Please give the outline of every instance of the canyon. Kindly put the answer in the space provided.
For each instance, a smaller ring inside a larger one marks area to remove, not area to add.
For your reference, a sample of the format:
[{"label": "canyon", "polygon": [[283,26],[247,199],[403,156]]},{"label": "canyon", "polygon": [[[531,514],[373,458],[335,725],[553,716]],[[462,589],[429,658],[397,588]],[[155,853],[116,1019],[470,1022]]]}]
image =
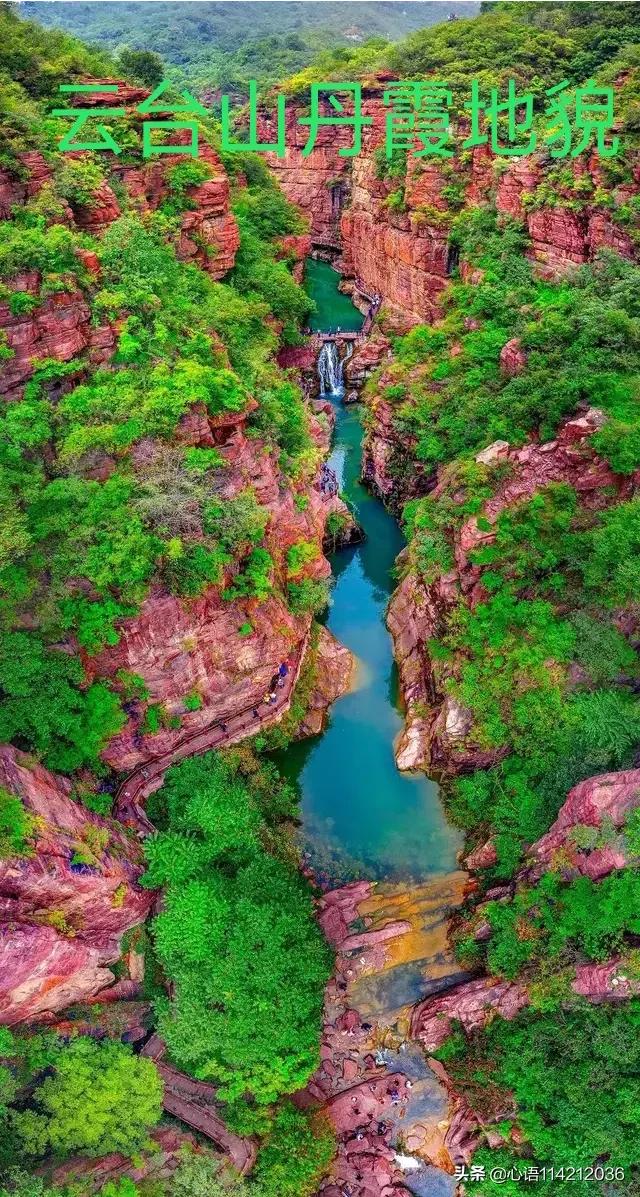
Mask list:
[{"label": "canyon", "polygon": [[[312,243],[339,248],[337,265],[347,280],[355,279],[364,292],[382,294],[389,317],[403,327],[438,318],[440,297],[458,260],[450,239],[451,215],[466,205],[478,205],[494,196],[497,212],[525,221],[530,239],[529,255],[542,275],[552,280],[593,259],[599,250],[606,247],[629,259],[635,258],[635,246],[627,231],[612,219],[609,205],[598,202],[597,189],[603,185],[603,173],[596,154],[573,161],[574,179],[585,185],[577,210],[572,191],[558,187],[553,208],[543,201],[532,210],[531,199],[545,181],[549,166],[535,156],[496,159],[483,145],[470,149],[450,161],[408,157],[406,178],[389,175],[376,150],[384,146],[386,110],[381,96],[390,77],[384,73],[369,79],[362,89],[362,113],[373,122],[362,130],[362,152],[353,158],[339,154],[350,142],[351,130],[320,128],[314,147],[303,156],[308,134],[297,122],[304,110],[288,107],[285,156],[265,155],[286,196],[309,217]],[[638,192],[640,166],[636,166],[632,181],[621,183],[614,191],[619,204]],[[266,138],[273,136],[273,119],[264,114],[261,128]],[[457,190],[453,207],[443,195],[443,187]],[[462,127],[456,130],[457,140],[465,133]],[[328,103],[320,111],[330,113]]]},{"label": "canyon", "polygon": [[[155,583],[136,614],[119,622],[117,643],[81,657],[87,681],[116,682],[123,674],[141,677],[148,698],[127,701],[125,724],[104,749],[102,762],[118,775],[118,810],[127,826],[86,809],[72,784],[11,747],[0,748],[0,786],[20,800],[31,824],[26,853],[0,865],[2,1023],[52,1025],[75,1003],[136,1003],[142,992],[140,956],[129,944],[162,899],[139,885],[144,858],[138,836],[152,829],[125,799],[141,803],[162,781],[165,764],[199,750],[238,741],[255,728],[248,711],[260,709],[281,661],[296,672],[272,721],[288,712],[311,638],[311,615],[295,615],[284,602],[290,548],[303,541],[315,548],[303,576],[314,582],[331,576],[328,552],[345,543],[345,560],[337,562],[334,607],[305,661],[311,672],[291,757],[296,781],[314,797],[302,811],[308,833],[306,868],[320,881],[317,918],[338,959],[326,992],[320,1068],[295,1099],[301,1109],[322,1109],[336,1129],[339,1147],[321,1196],[404,1197],[416,1190],[415,1177],[450,1193],[456,1166],[468,1163],[479,1142],[500,1143],[500,1129],[485,1123],[456,1092],[443,1064],[432,1056],[459,1024],[468,1032],[483,1028],[497,1015],[510,1022],[532,1002],[526,984],[467,972],[453,959],[449,918],[477,893],[482,872],[497,863],[494,843],[481,844],[456,868],[459,840],[441,815],[435,785],[416,774],[449,778],[495,765],[508,750],[492,751],[475,739],[472,713],[447,692],[457,663],[434,658],[428,647],[442,621],[460,596],[472,609],[486,596],[474,552],[493,543],[499,515],[553,483],[570,484],[586,513],[633,497],[639,478],[615,473],[590,443],[605,419],[593,406],[563,421],[554,440],[494,441],[477,454],[476,464],[500,463],[504,474],[492,497],[457,529],[451,571],[429,584],[411,568],[407,549],[398,554],[399,579],[386,614],[399,675],[403,717],[394,710],[390,648],[379,650],[379,629],[371,636],[375,651],[341,643],[339,623],[380,622],[397,543],[386,528],[376,573],[361,545],[352,508],[320,472],[301,490],[283,473],[277,451],[250,424],[257,403],[250,396],[244,410],[214,417],[196,403],[178,424],[176,444],[219,453],[214,498],[224,504],[251,487],[266,516],[263,542],[273,561],[274,591],[265,599],[223,598],[234,571],[193,599],[180,599]],[[385,130],[380,76],[366,87],[364,110],[373,120],[355,160],[338,155],[347,140],[326,129],[306,158],[296,112],[290,112],[285,158],[268,162],[284,193],[309,219],[310,233],[282,240],[282,254],[295,257],[297,278],[309,251],[329,255],[353,299],[382,295],[383,318],[344,363],[345,395],[339,395],[337,451],[346,463],[337,482],[351,488],[360,433],[340,401],[363,399],[362,474],[370,502],[397,514],[408,498],[443,494],[450,480],[420,470],[384,391],[393,383],[393,336],[442,316],[441,298],[459,261],[450,234],[452,209],[442,190],[457,185],[462,205],[478,205],[494,193],[497,212],[524,220],[538,277],[557,281],[607,247],[631,261],[638,250],[605,204],[536,206],[546,169],[535,160],[495,164],[482,148],[453,168],[410,161],[401,196],[375,156]],[[118,323],[93,324],[82,286],[44,294],[42,273],[30,270],[11,279],[13,289],[40,301],[19,316],[0,301],[0,328],[13,355],[3,371],[2,394],[9,402],[20,398],[34,373],[34,358],[77,363],[76,382],[94,365],[110,365],[118,341]],[[640,769],[591,777],[572,788],[548,833],[532,844],[514,885],[535,881],[559,862],[566,875],[601,879],[630,862],[622,828],[640,800]],[[178,256],[221,280],[233,266],[239,242],[229,179],[218,155],[209,148],[202,155],[211,177],[194,187],[174,239]],[[167,195],[166,173],[180,159],[167,157],[161,166],[116,167],[116,179],[101,185],[91,206],[69,206],[66,220],[91,234],[101,234],[121,214],[120,187],[142,213],[157,211]],[[589,1003],[619,1002],[640,992],[623,954],[604,961],[577,964],[570,989]],[[52,178],[42,155],[23,154],[23,178],[0,171],[0,216],[42,192]],[[336,418],[336,396],[308,400],[313,446],[326,459]],[[167,1111],[185,1115],[189,1086],[213,1104],[214,1091],[162,1063],[168,1086]],[[373,782],[362,776],[365,759],[372,779],[380,768],[406,796],[414,784],[414,806],[381,814]],[[313,394],[316,360],[308,345],[281,348],[278,361]],[[528,360],[517,338],[504,344],[499,359],[504,375],[516,377]],[[184,1135],[159,1131],[159,1172],[171,1172]],[[139,479],[159,460],[159,442],[147,437],[133,451]],[[614,830],[607,843],[583,850],[571,836],[577,827]],[[371,825],[397,817],[399,850],[366,835]],[[127,1161],[107,1156],[91,1172],[94,1185],[127,1171]],[[594,155],[574,170],[596,192],[604,178]],[[371,675],[385,701],[384,736],[370,709]],[[146,702],[162,704],[165,722],[154,732],[145,726]],[[238,1160],[245,1143],[218,1130],[210,1136]],[[347,739],[344,726],[360,719],[372,747]],[[87,278],[98,282],[100,263],[88,251],[79,256]],[[337,863],[351,872],[354,863],[371,875],[339,885]],[[99,481],[109,477],[115,463],[104,453],[91,468]],[[322,808],[314,783],[321,772],[333,805]],[[616,198],[637,194],[640,167]],[[358,588],[363,576],[375,601],[365,608]],[[480,280],[463,260],[459,274],[472,285]],[[379,768],[373,746],[384,739],[385,761]],[[324,741],[303,741],[320,735],[337,700]],[[338,807],[352,823],[344,836]],[[274,134],[266,114],[260,132]]]}]

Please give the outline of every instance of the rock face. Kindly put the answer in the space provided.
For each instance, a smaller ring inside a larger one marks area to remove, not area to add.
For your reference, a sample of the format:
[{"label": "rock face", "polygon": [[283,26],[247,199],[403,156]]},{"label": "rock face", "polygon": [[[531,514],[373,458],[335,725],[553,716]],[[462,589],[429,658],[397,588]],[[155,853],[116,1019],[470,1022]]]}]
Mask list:
[{"label": "rock face", "polygon": [[435,768],[451,775],[493,765],[500,755],[483,749],[474,741],[472,716],[446,690],[447,679],[455,675],[455,662],[442,663],[431,660],[427,648],[429,640],[436,637],[443,618],[461,596],[472,606],[482,599],[481,568],[468,561],[470,552],[493,541],[495,532],[478,528],[479,518],[494,526],[502,510],[531,497],[550,482],[566,482],[576,489],[585,508],[606,502],[607,492],[621,499],[631,495],[633,483],[614,474],[589,446],[588,439],[601,424],[602,414],[594,409],[566,423],[553,443],[525,445],[522,449],[510,449],[505,442],[497,442],[477,457],[485,461],[500,460],[512,466],[508,477],[485,504],[481,515],[468,519],[459,532],[454,549],[455,569],[428,585],[409,569],[394,594],[388,610],[388,626],[393,636],[406,712],[405,729],[396,745],[396,758],[401,768]]},{"label": "rock face", "polygon": [[125,931],[144,921],[153,903],[153,894],[140,888],[137,882],[143,865],[140,847],[114,822],[92,814],[71,798],[71,782],[30,763],[29,759],[9,746],[0,748],[0,787],[19,797],[28,813],[36,818],[33,855],[0,861],[0,914],[3,922],[0,943],[0,1022],[9,1024],[46,1017],[74,1002],[90,999],[115,980],[107,965],[120,957],[120,940]]},{"label": "rock face", "polygon": [[[339,127],[320,129],[314,149],[304,158],[302,152],[307,141],[307,131],[296,122],[299,113],[290,108],[287,112],[285,152],[281,159],[272,153],[266,155],[266,160],[277,175],[280,185],[287,196],[309,218],[312,240],[335,242],[340,212],[350,189],[349,159],[339,154],[339,149],[349,144],[348,132]],[[274,124],[266,114],[259,126],[260,140],[274,141]]]},{"label": "rock face", "polygon": [[[80,289],[57,293],[44,299],[28,314],[13,316],[8,303],[0,302],[0,331],[4,333],[7,346],[13,353],[13,358],[3,364],[0,395],[10,398],[19,396],[24,384],[34,373],[33,359],[52,358],[66,362],[89,349],[92,339],[89,305]],[[41,279],[39,273],[34,272],[12,279],[12,289],[39,297]]]},{"label": "rock face", "polygon": [[[547,834],[531,847],[528,854],[531,863],[526,872],[526,880],[534,880],[550,867],[561,867],[563,871],[579,873],[597,880],[629,863],[629,852],[621,831],[630,813],[640,805],[640,770],[628,770],[590,778],[578,784],[571,790],[554,823]],[[591,828],[594,833],[592,847],[579,847],[579,833]]]},{"label": "rock face", "polygon": [[321,626],[316,651],[314,684],[308,699],[307,710],[298,732],[299,736],[317,735],[321,732],[329,707],[349,689],[353,667],[353,658],[350,650],[340,643],[325,626]]},{"label": "rock face", "polygon": [[98,1192],[109,1182],[116,1183],[123,1175],[137,1184],[146,1181],[156,1182],[165,1181],[170,1178],[185,1158],[185,1153],[204,1156],[207,1152],[193,1135],[176,1128],[167,1126],[152,1130],[149,1136],[154,1148],[135,1160],[118,1153],[91,1159],[78,1157],[55,1168],[52,1174],[52,1183],[62,1187],[78,1185],[82,1188],[88,1184],[87,1192]]},{"label": "rock face", "polygon": [[[449,1036],[458,1022],[467,1033],[486,1026],[497,1016],[510,1021],[529,1004],[530,998],[525,986],[519,983],[487,977],[482,977],[459,986],[444,995],[428,998],[414,1007],[411,1023],[411,1034],[420,1041],[428,1053],[437,1050]],[[607,1001],[625,1000],[640,991],[640,981],[627,975],[624,962],[617,958],[600,964],[579,964],[569,985],[573,993],[595,1004]]]},{"label": "rock face", "polygon": [[[184,736],[260,703],[279,664],[291,656],[307,633],[310,617],[294,617],[276,592],[263,603],[256,600],[222,600],[221,591],[233,581],[229,576],[219,587],[211,586],[199,598],[185,601],[158,590],[150,594],[135,617],[121,623],[119,644],[84,661],[89,675],[114,678],[121,669],[142,676],[149,691],[149,702],[162,703],[167,716],[179,720],[179,727],[165,726],[154,735],[142,734],[145,704],[129,703],[129,719],[123,731],[110,742],[103,756],[118,770],[129,770],[147,759],[170,751]],[[224,442],[217,445],[227,465],[217,499],[230,499],[251,484],[260,505],[270,512],[264,544],[274,559],[274,579],[285,582],[287,549],[298,540],[315,542],[319,553],[304,571],[308,577],[327,578],[331,569],[321,550],[326,522],[331,512],[347,513],[342,500],[313,486],[307,491],[308,504],[302,512],[296,505],[293,492],[283,484],[275,454],[255,437],[248,437],[236,419],[237,427],[224,430]],[[210,444],[211,426],[206,419],[192,428],[189,443]],[[201,706],[190,711],[184,700],[197,693]],[[318,441],[328,438],[328,431],[316,425]]]},{"label": "rock face", "polygon": [[340,227],[343,243],[343,262],[367,293],[384,295],[385,305],[403,314],[410,323],[434,321],[438,314],[438,297],[448,282],[449,268],[448,231],[437,215],[447,206],[438,199],[442,183],[437,168],[427,167],[419,177],[415,166],[410,166],[402,203],[391,206],[390,199],[398,190],[398,181],[387,182],[379,179],[375,159],[368,154],[354,158],[351,207],[343,214]]},{"label": "rock face", "polygon": [[[363,130],[362,152],[354,157],[341,156],[339,150],[350,143],[350,130],[321,128],[314,149],[304,158],[307,130],[296,122],[302,111],[288,111],[285,156],[268,155],[268,161],[287,196],[310,218],[313,243],[341,248],[339,265],[345,275],[355,278],[366,293],[382,293],[386,309],[403,317],[409,323],[432,321],[439,313],[439,298],[457,264],[456,249],[449,244],[450,221],[457,208],[449,205],[447,188],[454,186],[468,206],[481,204],[494,194],[498,211],[525,222],[531,239],[530,255],[542,277],[555,278],[592,259],[601,248],[610,247],[631,259],[636,253],[628,233],[613,220],[609,208],[600,204],[597,192],[603,182],[596,155],[576,161],[572,168],[581,190],[556,185],[556,206],[546,208],[544,192],[538,190],[545,181],[547,166],[534,156],[509,160],[506,171],[502,157],[497,162],[484,146],[473,150],[470,162],[446,171],[431,159],[410,159],[406,177],[387,177],[375,151],[384,144],[385,112],[381,97],[388,78],[370,79],[363,91],[363,111],[373,122]],[[615,188],[615,200],[622,203],[640,186],[640,168],[632,181]],[[273,122],[265,119],[261,132],[273,140]]]},{"label": "rock face", "polygon": [[363,341],[357,344],[351,357],[345,362],[344,375],[349,386],[359,386],[363,383],[373,370],[375,370],[390,352],[390,341],[375,327],[369,336]]}]

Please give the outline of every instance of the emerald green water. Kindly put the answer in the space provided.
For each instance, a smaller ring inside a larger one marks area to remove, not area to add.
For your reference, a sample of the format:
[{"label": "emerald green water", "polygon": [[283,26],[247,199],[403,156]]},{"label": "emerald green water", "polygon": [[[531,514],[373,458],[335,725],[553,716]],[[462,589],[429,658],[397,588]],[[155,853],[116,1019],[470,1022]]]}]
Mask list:
[{"label": "emerald green water", "polygon": [[[323,735],[291,745],[280,759],[280,766],[301,791],[304,847],[314,868],[333,882],[362,877],[390,880],[418,880],[454,869],[461,841],[457,832],[446,823],[435,784],[421,774],[400,773],[395,764],[392,745],[402,727],[392,643],[384,621],[386,605],[394,586],[392,568],[404,542],[396,522],[360,482],[362,427],[358,407],[344,405],[339,398],[331,397],[337,417],[330,463],[338,476],[340,488],[366,533],[365,543],[335,553],[331,560],[335,583],[326,625],[357,657],[353,689],[332,706],[328,726]],[[319,304],[319,319],[325,317],[325,291],[313,294]]]},{"label": "emerald green water", "polygon": [[326,262],[309,258],[305,263],[304,287],[317,304],[317,312],[310,320],[311,331],[335,331],[339,328],[343,331],[360,331],[364,317],[355,307],[348,296],[338,290],[340,275]]}]

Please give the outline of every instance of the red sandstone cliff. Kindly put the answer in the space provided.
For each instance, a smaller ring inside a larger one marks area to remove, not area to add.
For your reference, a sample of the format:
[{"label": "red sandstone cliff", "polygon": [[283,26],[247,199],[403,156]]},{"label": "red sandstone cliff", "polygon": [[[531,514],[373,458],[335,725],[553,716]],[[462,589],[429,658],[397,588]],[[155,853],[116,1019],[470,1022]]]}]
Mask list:
[{"label": "red sandstone cliff", "polygon": [[[410,323],[432,321],[438,314],[438,300],[456,260],[449,247],[449,225],[459,206],[449,204],[447,189],[453,184],[467,205],[479,204],[494,196],[498,210],[525,221],[531,240],[530,255],[543,275],[552,278],[592,259],[600,248],[611,247],[624,256],[633,257],[636,251],[627,231],[613,220],[610,208],[598,192],[603,180],[596,153],[572,164],[576,180],[583,176],[580,192],[554,182],[554,206],[538,191],[550,168],[536,156],[515,159],[495,158],[483,147],[475,148],[462,162],[459,154],[443,166],[439,160],[410,158],[406,178],[380,178],[383,171],[373,154],[384,142],[385,111],[382,101],[383,80],[364,89],[363,113],[372,118],[373,124],[363,130],[362,153],[353,157],[340,156],[339,150],[350,143],[351,130],[321,128],[314,150],[303,157],[308,129],[297,124],[298,110],[287,112],[286,156],[267,158],[286,195],[310,217],[312,242],[340,244],[342,272],[357,279],[366,293],[381,292],[386,307]],[[639,188],[640,168],[637,164],[633,181],[614,188],[614,200],[622,203]],[[272,122],[264,121],[262,132],[273,135]]]},{"label": "red sandstone cliff", "polygon": [[28,814],[35,818],[32,855],[0,861],[0,1022],[8,1024],[45,1017],[75,1002],[91,998],[114,982],[114,975],[107,966],[119,959],[122,933],[146,920],[154,895],[137,884],[142,867],[142,854],[138,843],[115,822],[90,813],[71,797],[72,785],[67,779],[52,774],[9,746],[0,747],[0,787],[20,798]]},{"label": "red sandstone cliff", "polygon": [[[88,303],[81,289],[74,287],[50,295],[42,294],[42,277],[35,270],[9,280],[12,291],[25,291],[40,301],[30,313],[12,316],[8,303],[0,302],[0,331],[15,356],[2,364],[0,375],[0,397],[16,398],[34,371],[33,361],[46,358],[67,362],[78,357],[78,374],[89,364],[106,363],[115,349],[116,334],[111,326],[92,327]],[[211,178],[187,190],[192,207],[183,213],[175,244],[179,258],[194,261],[218,280],[233,267],[240,234],[230,207],[230,183],[218,156],[211,147],[201,144],[200,159],[210,170]],[[161,161],[149,162],[139,168],[114,165],[110,181],[124,189],[138,210],[157,210],[170,193],[168,171],[186,160],[183,155],[165,155]],[[10,219],[13,210],[39,194],[53,176],[42,155],[34,151],[19,156],[26,178],[0,168],[0,219]],[[92,234],[100,234],[121,215],[121,206],[111,185],[106,181],[97,188],[89,205],[66,205],[65,222]],[[80,251],[79,269],[96,276],[99,266],[96,256]]]},{"label": "red sandstone cliff", "polygon": [[[294,655],[309,628],[310,617],[293,617],[281,596],[287,576],[286,555],[290,546],[301,540],[314,542],[319,554],[305,569],[306,576],[327,578],[331,569],[321,550],[327,518],[332,511],[347,512],[341,500],[310,486],[306,493],[307,506],[301,511],[278,469],[277,455],[260,440],[246,435],[242,418],[235,417],[235,425],[226,426],[217,444],[225,462],[217,498],[228,501],[251,484],[260,505],[270,513],[263,543],[274,559],[274,582],[281,584],[264,603],[253,599],[223,600],[221,591],[233,581],[230,574],[219,587],[211,586],[197,599],[183,600],[156,587],[145,600],[139,613],[119,626],[120,642],[84,662],[90,675],[114,678],[121,669],[142,676],[149,691],[149,703],[162,703],[167,716],[179,717],[179,727],[165,727],[153,735],[141,735],[145,704],[129,703],[129,720],[122,732],[111,741],[103,756],[116,769],[129,770],[150,757],[167,752],[184,736],[260,703],[280,662]],[[203,414],[199,422],[192,421],[190,444],[210,444],[210,423]],[[184,700],[197,693],[201,704],[197,711],[189,711]],[[324,428],[315,426],[319,443],[327,437]]]},{"label": "red sandstone cliff", "polygon": [[[527,854],[530,864],[525,873],[526,882],[534,881],[549,867],[561,868],[565,875],[579,873],[596,880],[630,863],[631,856],[623,832],[629,814],[640,805],[640,770],[633,769],[590,778],[578,784],[571,790],[554,823],[546,835],[532,845]],[[592,847],[579,846],[577,829],[583,832],[589,828],[594,833]]]},{"label": "red sandstone cliff", "polygon": [[[276,453],[262,441],[246,434],[246,417],[257,405],[250,399],[245,412],[211,419],[204,410],[194,406],[182,421],[175,439],[182,444],[218,449],[224,462],[215,486],[215,498],[224,502],[250,487],[269,516],[264,543],[274,559],[274,593],[266,602],[222,600],[222,590],[233,583],[232,572],[194,601],[180,600],[156,585],[134,618],[122,622],[119,644],[84,662],[89,676],[113,679],[120,669],[143,677],[149,692],[149,703],[162,704],[164,727],[154,735],[142,735],[146,704],[130,702],[128,723],[104,756],[117,769],[130,769],[151,756],[166,752],[181,738],[261,701],[276,667],[298,648],[308,629],[309,619],[292,617],[281,595],[287,581],[286,552],[297,541],[314,541],[318,557],[307,566],[304,575],[319,578],[329,575],[329,566],[321,551],[327,518],[332,511],[347,513],[341,501],[308,483],[305,510],[280,472]],[[81,249],[78,254],[78,286],[44,297],[42,276],[34,271],[11,280],[11,289],[25,291],[39,301],[29,312],[13,316],[8,303],[0,302],[0,330],[14,356],[3,365],[0,393],[9,400],[20,395],[38,359],[49,358],[78,365],[67,386],[77,383],[91,364],[108,364],[116,346],[117,328],[109,324],[92,328],[88,295],[100,285],[98,255]],[[235,220],[230,211],[230,184],[216,152],[201,142],[199,159],[209,167],[210,178],[188,189],[189,209],[182,214],[176,244],[179,257],[195,261],[218,280],[232,267],[239,239]],[[156,211],[170,195],[170,170],[186,160],[182,155],[168,155],[135,168],[114,162],[111,177],[97,188],[90,204],[67,205],[65,221],[99,237],[122,213],[118,197],[123,187],[137,210]],[[51,171],[41,155],[23,154],[24,179],[0,170],[0,214],[9,218],[14,207],[37,195],[51,179]],[[147,439],[134,447],[133,466],[142,481],[164,450],[160,443]],[[299,260],[309,247],[304,237],[284,240],[281,253]],[[327,422],[311,417],[317,446],[324,451],[328,442]],[[92,467],[91,477],[106,478],[116,464],[104,454]],[[124,89],[124,101],[133,106],[145,95],[143,89]],[[188,710],[187,699],[199,702],[198,710]],[[98,94],[88,97],[89,105],[99,102]]]},{"label": "red sandstone cliff", "polygon": [[[393,637],[406,710],[406,725],[395,750],[400,768],[435,768],[453,774],[488,765],[497,759],[496,754],[482,750],[474,740],[472,714],[445,691],[448,678],[455,677],[455,662],[439,663],[428,658],[427,643],[436,636],[443,616],[461,596],[472,606],[482,599],[481,568],[469,561],[471,551],[494,540],[494,531],[480,531],[477,520],[483,519],[493,526],[503,509],[529,498],[550,482],[567,482],[579,493],[582,505],[588,508],[608,502],[612,492],[618,499],[630,496],[634,481],[617,477],[589,446],[588,439],[600,424],[600,413],[594,410],[565,423],[555,441],[540,445],[532,443],[520,449],[510,449],[506,442],[498,442],[478,455],[477,460],[508,462],[512,468],[509,478],[500,485],[479,516],[468,519],[456,536],[454,570],[428,585],[409,569],[391,600],[387,622]],[[447,483],[441,483],[432,493],[437,496]]]}]

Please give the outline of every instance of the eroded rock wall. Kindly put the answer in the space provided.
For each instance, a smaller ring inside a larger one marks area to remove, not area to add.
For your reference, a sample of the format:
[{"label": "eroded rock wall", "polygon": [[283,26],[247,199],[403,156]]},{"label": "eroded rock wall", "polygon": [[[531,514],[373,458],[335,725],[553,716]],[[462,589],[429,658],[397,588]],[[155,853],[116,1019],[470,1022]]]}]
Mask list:
[{"label": "eroded rock wall", "polygon": [[[355,277],[365,292],[382,294],[386,308],[407,323],[431,322],[439,315],[439,298],[457,261],[449,239],[451,220],[461,206],[478,205],[493,197],[499,211],[525,221],[531,239],[530,256],[544,277],[555,278],[594,258],[599,249],[612,248],[624,256],[633,257],[636,249],[627,231],[615,221],[601,189],[604,181],[596,154],[575,160],[570,168],[582,191],[554,182],[552,204],[542,191],[550,167],[535,156],[511,159],[493,156],[484,146],[467,151],[462,162],[459,149],[452,160],[410,158],[406,177],[386,175],[384,157],[376,153],[385,144],[385,110],[381,97],[388,79],[370,82],[363,90],[363,112],[373,120],[363,131],[361,153],[348,158],[339,152],[351,143],[351,130],[322,128],[311,153],[303,155],[308,129],[296,122],[307,111],[289,106],[285,157],[267,156],[285,194],[310,217],[312,242],[341,244],[340,267],[346,276]],[[633,179],[615,188],[615,201],[622,203],[640,187],[640,165]],[[274,137],[273,121],[264,121],[263,132]],[[452,185],[460,197],[453,205],[449,200]],[[459,130],[455,141],[462,141],[466,133]]]},{"label": "eroded rock wall", "polygon": [[[500,461],[511,466],[507,480],[499,485],[493,497],[485,503],[479,516],[468,519],[459,530],[454,547],[455,567],[432,584],[427,584],[409,567],[392,598],[388,614],[388,626],[393,636],[406,712],[406,725],[396,747],[396,758],[401,768],[433,768],[452,775],[491,765],[499,758],[499,753],[483,750],[473,739],[473,716],[445,691],[447,679],[455,676],[455,661],[439,662],[432,659],[427,650],[428,641],[437,637],[445,616],[461,598],[473,607],[486,596],[481,584],[481,568],[470,561],[470,554],[482,546],[491,544],[495,536],[493,528],[502,510],[530,498],[550,482],[566,483],[575,489],[583,506],[587,508],[630,497],[633,491],[634,479],[616,476],[589,445],[589,438],[601,423],[601,413],[594,409],[584,416],[566,421],[555,441],[542,444],[531,443],[520,449],[511,449],[506,442],[497,442],[478,456],[483,459]],[[437,486],[432,493],[437,497],[440,491]]]},{"label": "eroded rock wall", "polygon": [[10,746],[1,746],[0,751],[0,787],[19,798],[34,823],[28,854],[0,861],[0,1022],[10,1024],[25,1020],[44,1019],[74,1002],[90,999],[110,985],[116,978],[108,966],[119,959],[122,934],[146,919],[155,895],[137,884],[143,867],[141,846],[115,822],[93,814],[72,798],[72,782],[44,769]]}]

